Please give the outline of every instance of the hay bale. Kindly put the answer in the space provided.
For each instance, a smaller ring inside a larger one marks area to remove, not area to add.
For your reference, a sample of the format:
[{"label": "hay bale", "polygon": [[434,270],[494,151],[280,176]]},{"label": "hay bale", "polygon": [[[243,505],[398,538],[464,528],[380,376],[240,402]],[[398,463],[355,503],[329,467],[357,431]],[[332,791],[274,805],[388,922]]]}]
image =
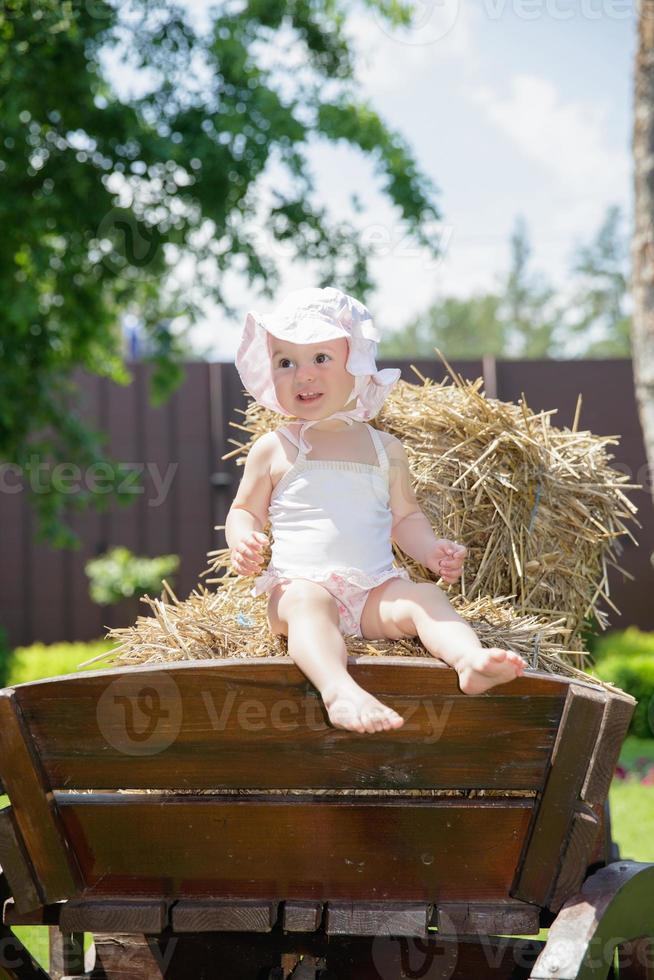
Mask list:
[{"label": "hay bale", "polygon": [[[582,628],[592,616],[601,630],[608,624],[603,602],[615,609],[609,595],[607,570],[618,565],[621,535],[632,536],[625,522],[635,520],[636,507],[624,495],[627,477],[612,468],[606,447],[617,443],[618,437],[600,437],[577,429],[578,413],[572,429],[553,427],[550,412],[531,413],[523,398],[518,405],[484,397],[481,379],[471,383],[457,376],[438,385],[420,375],[421,384],[397,383],[374,423],[399,437],[406,449],[418,501],[438,535],[464,543],[469,551],[462,581],[447,591],[457,611],[472,624],[485,645],[509,647],[543,670],[583,676]],[[109,631],[108,637],[120,643],[110,660],[119,664],[170,662],[176,660],[285,655],[287,638],[271,636],[266,619],[266,596],[251,597],[251,581],[232,574],[227,549],[209,552],[209,566],[202,575],[215,590],[199,585],[184,602],[177,599],[168,586],[160,599],[144,598],[154,616],[139,617],[134,626]],[[277,415],[252,402],[243,414],[245,424],[229,423],[249,437],[223,458],[238,456],[237,465],[243,465],[249,448],[258,437],[281,423]],[[347,637],[348,653],[430,656],[417,638],[379,642]],[[394,545],[395,559],[418,581],[435,580],[433,574],[402,554]]]}]

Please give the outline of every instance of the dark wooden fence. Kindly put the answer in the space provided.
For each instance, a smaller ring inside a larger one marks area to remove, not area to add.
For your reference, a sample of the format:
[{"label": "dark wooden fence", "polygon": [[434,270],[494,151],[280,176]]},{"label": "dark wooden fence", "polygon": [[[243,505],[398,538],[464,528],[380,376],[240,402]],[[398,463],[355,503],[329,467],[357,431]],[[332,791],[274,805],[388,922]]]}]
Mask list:
[{"label": "dark wooden fence", "polygon": [[[102,513],[88,512],[72,515],[71,523],[82,539],[79,551],[60,551],[35,541],[35,520],[16,478],[4,477],[0,497],[0,624],[7,629],[11,645],[99,638],[107,627],[130,625],[147,608],[131,600],[112,607],[99,607],[90,601],[84,563],[119,543],[142,555],[180,554],[182,565],[174,583],[177,594],[185,598],[198,581],[209,550],[225,546],[224,534],[213,529],[223,523],[243,469],[220,458],[233,447],[226,440],[239,434],[227,421],[243,421],[234,409],[244,409],[247,401],[233,364],[188,363],[184,384],[163,407],[153,408],[148,401],[148,367],[138,363],[131,365],[135,381],[126,389],[94,376],[80,375],[80,407],[85,419],[108,434],[107,450],[115,459],[135,466],[142,474],[142,492],[134,492],[134,502],[123,508],[113,504]],[[632,482],[646,483],[649,479],[634,397],[630,360],[591,361],[455,362],[453,368],[472,380],[484,374],[488,393],[505,400],[516,400],[523,391],[532,410],[559,408],[553,424],[571,425],[579,392],[584,397],[580,425],[601,435],[620,434],[622,443],[615,449],[615,464],[631,474]],[[622,563],[635,577],[633,584],[613,574],[610,593],[623,615],[611,617],[613,628],[634,624],[646,629],[654,629],[654,570],[649,559],[654,548],[654,511],[647,491],[630,493],[641,512],[640,548],[626,541]],[[440,361],[413,360],[422,374],[437,380],[445,375]],[[406,381],[417,381],[408,361],[395,361]],[[89,484],[92,475],[80,475]]]}]

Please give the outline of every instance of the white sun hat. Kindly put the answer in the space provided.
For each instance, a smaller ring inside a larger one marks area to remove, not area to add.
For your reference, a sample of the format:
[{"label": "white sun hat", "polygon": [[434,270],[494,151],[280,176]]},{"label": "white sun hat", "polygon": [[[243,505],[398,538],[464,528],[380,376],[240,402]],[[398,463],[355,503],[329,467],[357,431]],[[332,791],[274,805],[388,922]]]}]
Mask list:
[{"label": "white sun hat", "polygon": [[[354,420],[366,421],[377,414],[389,392],[399,379],[400,369],[377,370],[375,359],[379,337],[370,312],[364,304],[335,287],[299,289],[288,294],[274,311],[264,314],[251,311],[247,313],[242,337],[235,359],[235,364],[245,389],[260,405],[286,416],[290,414],[277,400],[274,385],[268,335],[297,344],[310,344],[345,337],[349,348],[346,369],[354,378],[354,386],[346,404],[356,397],[355,409],[333,413],[328,418],[344,418],[350,423]],[[303,430],[321,419],[305,423],[301,429],[301,442],[309,449],[309,444],[302,438]]]}]

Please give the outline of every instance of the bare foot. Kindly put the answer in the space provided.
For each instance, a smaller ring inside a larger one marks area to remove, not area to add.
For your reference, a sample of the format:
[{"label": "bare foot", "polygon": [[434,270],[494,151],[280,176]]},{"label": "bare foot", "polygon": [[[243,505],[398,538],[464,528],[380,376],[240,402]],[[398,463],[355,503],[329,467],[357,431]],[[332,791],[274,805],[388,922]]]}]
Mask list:
[{"label": "bare foot", "polygon": [[323,699],[331,724],[337,727],[361,733],[371,733],[400,728],[404,723],[402,716],[360,687],[348,674],[343,680],[322,693]]},{"label": "bare foot", "polygon": [[465,659],[457,665],[460,688],[466,694],[479,694],[496,685],[508,682],[523,674],[526,664],[522,657],[514,652],[498,648],[478,648],[466,655]]}]

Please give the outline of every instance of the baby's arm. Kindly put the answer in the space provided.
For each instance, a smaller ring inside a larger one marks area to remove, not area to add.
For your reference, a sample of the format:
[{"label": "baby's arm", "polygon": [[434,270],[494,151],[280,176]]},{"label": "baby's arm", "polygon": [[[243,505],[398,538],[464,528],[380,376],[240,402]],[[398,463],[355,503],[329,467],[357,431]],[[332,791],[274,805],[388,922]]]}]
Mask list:
[{"label": "baby's arm", "polygon": [[256,441],[248,452],[242,478],[226,519],[225,532],[227,543],[231,551],[232,565],[237,573],[245,576],[259,572],[263,561],[262,556],[263,547],[269,541],[263,530],[268,518],[268,510],[272,491],[271,468],[272,450],[276,438],[274,433],[267,433]]},{"label": "baby's arm", "polygon": [[402,443],[397,438],[393,437],[386,447],[390,465],[390,505],[393,516],[392,538],[405,554],[439,575],[449,584],[459,579],[466,548],[448,540],[436,538],[429,521],[419,505],[413,489],[409,463]]}]

